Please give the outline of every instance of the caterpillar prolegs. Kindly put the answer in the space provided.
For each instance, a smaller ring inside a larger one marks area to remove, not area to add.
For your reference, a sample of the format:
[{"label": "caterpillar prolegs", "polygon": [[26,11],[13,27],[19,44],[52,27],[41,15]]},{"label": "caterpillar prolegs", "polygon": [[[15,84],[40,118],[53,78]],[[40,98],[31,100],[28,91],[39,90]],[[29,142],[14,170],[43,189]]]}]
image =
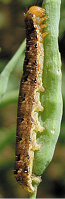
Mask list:
[{"label": "caterpillar prolegs", "polygon": [[[41,146],[37,144],[36,140],[36,136],[37,132],[43,132],[45,128],[41,126],[39,121],[38,118],[38,112],[43,110],[44,109],[41,104],[40,99],[40,92],[44,92],[44,89],[42,84],[42,80],[43,60],[43,56],[44,52],[43,43],[44,38],[48,32],[42,33],[44,27],[46,27],[46,24],[42,24],[43,21],[47,18],[45,15],[45,9],[41,8],[37,6],[32,6],[27,12],[25,15],[26,35],[26,47],[24,63],[23,71],[23,75],[21,80],[19,96],[18,103],[17,120],[17,124],[16,143],[16,152],[14,172],[14,175],[16,179],[22,186],[25,189],[29,192],[33,193],[35,189],[34,188],[32,184],[32,181],[34,177],[34,175],[32,172],[34,153],[35,150],[39,150]],[[36,179],[40,181],[40,177],[36,177],[38,178]]]}]

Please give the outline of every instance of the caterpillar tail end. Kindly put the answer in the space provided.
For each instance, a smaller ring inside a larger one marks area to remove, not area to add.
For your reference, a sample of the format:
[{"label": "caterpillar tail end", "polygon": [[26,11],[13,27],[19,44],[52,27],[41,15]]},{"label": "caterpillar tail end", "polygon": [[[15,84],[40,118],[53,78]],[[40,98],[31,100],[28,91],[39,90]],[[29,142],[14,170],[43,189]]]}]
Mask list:
[{"label": "caterpillar tail end", "polygon": [[29,192],[30,193],[34,193],[35,189],[32,185],[31,183],[30,186],[26,187],[28,186],[24,187],[26,186],[21,186],[25,189],[24,190]]}]

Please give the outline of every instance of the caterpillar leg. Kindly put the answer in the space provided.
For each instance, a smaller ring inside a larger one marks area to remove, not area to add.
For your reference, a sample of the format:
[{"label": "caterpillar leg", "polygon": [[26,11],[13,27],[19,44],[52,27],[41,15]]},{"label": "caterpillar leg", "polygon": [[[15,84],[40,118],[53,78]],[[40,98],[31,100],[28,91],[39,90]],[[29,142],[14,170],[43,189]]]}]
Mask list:
[{"label": "caterpillar leg", "polygon": [[42,32],[42,29],[48,26],[48,24],[42,24],[40,25],[41,29]]},{"label": "caterpillar leg", "polygon": [[37,144],[36,139],[36,132],[33,131],[32,134],[32,150],[35,151],[36,150],[40,150],[41,145],[39,144]]},{"label": "caterpillar leg", "polygon": [[43,21],[49,18],[46,16],[42,18],[41,17],[39,24],[39,25],[42,24]]},{"label": "caterpillar leg", "polygon": [[43,42],[45,37],[45,36],[50,33],[49,32],[49,31],[46,32],[42,34]]}]

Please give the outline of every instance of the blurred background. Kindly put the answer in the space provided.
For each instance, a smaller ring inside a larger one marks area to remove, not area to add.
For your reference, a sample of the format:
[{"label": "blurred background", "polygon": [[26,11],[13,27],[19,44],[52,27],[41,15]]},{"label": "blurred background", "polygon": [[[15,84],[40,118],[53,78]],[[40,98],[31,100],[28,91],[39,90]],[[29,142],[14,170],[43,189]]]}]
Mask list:
[{"label": "blurred background", "polygon": [[[11,100],[8,104],[7,102],[2,105],[1,104],[0,111],[0,198],[27,198],[29,197],[28,193],[24,191],[22,187],[17,183],[13,175],[14,164],[15,156],[15,143],[16,129],[17,107],[17,98],[12,104]],[[64,103],[63,112],[63,116],[62,120],[61,131],[56,147],[53,159],[52,161],[47,168],[42,176],[42,183],[39,185],[38,190],[37,197],[40,198],[65,198],[65,146],[64,148],[65,142],[65,84],[64,86],[65,80],[65,0],[62,0],[61,9],[60,31],[59,38],[59,49],[61,54],[62,62],[62,70],[63,76],[62,83],[63,103]],[[0,72],[2,71],[5,66],[12,57],[21,44],[25,37],[25,29],[24,18],[24,14],[28,9],[31,5],[36,5],[41,6],[42,4],[42,0],[15,0],[17,1],[11,0],[0,0],[0,53]],[[24,58],[24,53],[23,55],[14,69],[10,76],[7,89],[7,93],[10,92],[14,91],[18,91],[19,87],[20,81],[22,74],[21,64]]]}]

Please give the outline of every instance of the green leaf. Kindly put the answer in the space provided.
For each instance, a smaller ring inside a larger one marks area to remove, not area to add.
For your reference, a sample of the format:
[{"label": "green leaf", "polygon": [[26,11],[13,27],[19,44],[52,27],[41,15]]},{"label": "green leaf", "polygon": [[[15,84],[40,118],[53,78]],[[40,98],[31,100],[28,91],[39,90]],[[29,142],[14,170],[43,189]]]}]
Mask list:
[{"label": "green leaf", "polygon": [[15,127],[11,127],[11,129],[9,126],[9,129],[4,128],[0,129],[0,152],[4,147],[5,149],[5,145],[6,147],[9,143],[9,146],[15,139],[15,134],[16,128]]},{"label": "green leaf", "polygon": [[10,61],[6,66],[2,72],[0,76],[0,101],[1,99],[1,98],[4,94],[6,91],[8,83],[9,77],[15,66],[18,60],[22,54],[25,48],[25,41],[24,41],[19,48],[13,57]]},{"label": "green leaf", "polygon": [[6,106],[6,105],[17,102],[18,98],[18,96],[19,90],[11,90],[13,91],[6,92],[2,98],[0,105],[0,107]]}]

